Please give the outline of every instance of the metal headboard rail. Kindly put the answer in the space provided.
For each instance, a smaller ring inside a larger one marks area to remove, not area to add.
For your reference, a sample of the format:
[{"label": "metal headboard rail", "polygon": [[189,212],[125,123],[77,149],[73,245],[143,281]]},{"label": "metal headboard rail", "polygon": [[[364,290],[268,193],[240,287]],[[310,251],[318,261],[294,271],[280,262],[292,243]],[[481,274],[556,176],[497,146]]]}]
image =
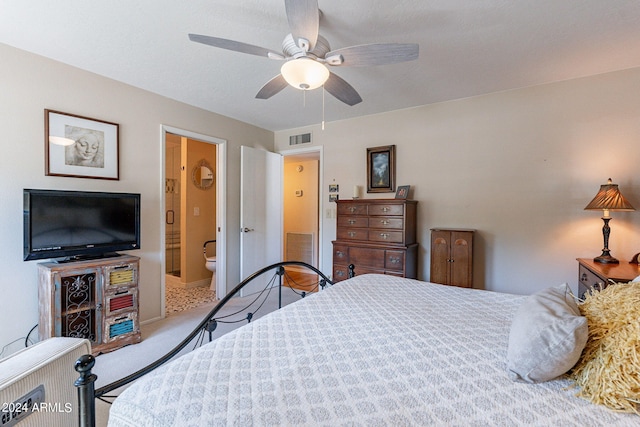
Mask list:
[{"label": "metal headboard rail", "polygon": [[[126,385],[136,380],[159,367],[174,357],[188,345],[197,336],[205,331],[212,332],[216,321],[215,316],[234,296],[248,284],[258,277],[271,270],[277,270],[275,274],[279,276],[279,297],[278,308],[282,308],[282,277],[285,273],[284,266],[300,266],[315,272],[320,278],[318,285],[323,288],[328,284],[333,285],[334,283],[318,269],[306,263],[298,261],[286,261],[273,264],[263,268],[254,273],[241,282],[218,303],[204,318],[183,341],[163,356],[145,367],[121,379],[96,389],[94,384],[98,376],[90,372],[95,364],[95,357],[89,354],[81,356],[75,363],[74,368],[80,375],[74,384],[78,389],[79,411],[79,426],[84,427],[95,427],[95,399],[103,399],[110,392]],[[250,321],[254,313],[248,313],[246,320]],[[350,277],[353,273],[353,266],[350,266]],[[301,298],[305,297],[306,293],[302,291]],[[243,309],[247,309],[253,302]]]}]

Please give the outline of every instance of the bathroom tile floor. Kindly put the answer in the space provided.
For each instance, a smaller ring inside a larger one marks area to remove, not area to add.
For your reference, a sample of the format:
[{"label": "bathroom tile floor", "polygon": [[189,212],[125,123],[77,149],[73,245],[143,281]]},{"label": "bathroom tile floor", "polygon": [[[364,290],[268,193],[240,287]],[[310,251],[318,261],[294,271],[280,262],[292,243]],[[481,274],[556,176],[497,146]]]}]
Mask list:
[{"label": "bathroom tile floor", "polygon": [[166,291],[165,311],[167,316],[171,314],[198,307],[204,304],[211,302],[216,301],[216,292],[208,287],[183,288],[172,286],[166,286]]}]

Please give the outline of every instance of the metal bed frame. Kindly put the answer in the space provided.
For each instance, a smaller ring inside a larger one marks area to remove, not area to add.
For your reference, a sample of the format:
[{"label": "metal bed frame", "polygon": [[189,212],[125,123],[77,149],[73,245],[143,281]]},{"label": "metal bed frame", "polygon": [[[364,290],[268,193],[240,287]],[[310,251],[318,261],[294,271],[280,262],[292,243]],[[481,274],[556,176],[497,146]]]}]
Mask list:
[{"label": "metal bed frame", "polygon": [[[218,303],[204,318],[183,341],[163,356],[145,367],[119,380],[99,388],[95,390],[95,382],[98,376],[91,372],[96,362],[95,357],[89,354],[81,356],[75,363],[74,368],[79,373],[79,377],[73,385],[77,388],[79,407],[78,415],[80,427],[95,427],[95,398],[110,403],[106,398],[116,398],[107,394],[134,381],[162,365],[174,357],[200,334],[200,338],[195,344],[202,343],[202,337],[205,331],[209,333],[209,340],[212,341],[212,333],[216,328],[218,322],[227,322],[222,319],[228,316],[216,317],[221,309],[248,284],[260,276],[272,270],[276,271],[264,288],[252,302],[234,314],[238,314],[246,311],[246,316],[240,320],[250,322],[254,314],[261,308],[264,301],[275,286],[275,280],[278,279],[278,309],[282,307],[282,288],[291,282],[296,283],[285,270],[285,266],[300,266],[318,275],[319,279],[313,290],[335,284],[329,278],[316,268],[306,263],[298,261],[286,261],[270,265],[254,273],[241,282]],[[265,298],[252,313],[249,309],[260,297]],[[349,278],[354,276],[354,265],[349,265]],[[304,291],[296,292],[303,298],[308,294]],[[287,281],[284,285],[283,278]]]}]

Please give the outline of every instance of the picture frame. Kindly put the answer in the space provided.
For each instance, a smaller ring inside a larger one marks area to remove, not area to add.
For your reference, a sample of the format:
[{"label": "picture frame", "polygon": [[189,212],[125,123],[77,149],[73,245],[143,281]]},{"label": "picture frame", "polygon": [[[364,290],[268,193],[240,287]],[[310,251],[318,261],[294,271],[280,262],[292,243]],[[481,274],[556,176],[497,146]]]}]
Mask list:
[{"label": "picture frame", "polygon": [[396,189],[395,199],[407,199],[409,194],[410,186],[411,185],[404,185],[402,186],[398,186],[397,191]]},{"label": "picture frame", "polygon": [[334,193],[339,191],[339,184],[329,184],[329,191],[330,193]]},{"label": "picture frame", "polygon": [[329,202],[337,203],[337,202],[339,198],[338,194],[334,193],[333,194],[329,194]]},{"label": "picture frame", "polygon": [[395,191],[395,145],[382,146],[367,148],[367,193],[382,193]]},{"label": "picture frame", "polygon": [[58,176],[115,180],[119,180],[119,124],[53,110],[45,109],[45,176]]}]

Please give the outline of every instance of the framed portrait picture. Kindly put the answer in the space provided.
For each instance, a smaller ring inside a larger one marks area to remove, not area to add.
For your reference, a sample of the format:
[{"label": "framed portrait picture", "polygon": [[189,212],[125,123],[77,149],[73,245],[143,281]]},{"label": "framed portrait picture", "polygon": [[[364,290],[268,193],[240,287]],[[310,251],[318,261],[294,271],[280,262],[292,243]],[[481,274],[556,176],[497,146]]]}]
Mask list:
[{"label": "framed portrait picture", "polygon": [[339,198],[338,194],[334,193],[329,195],[329,202],[337,202]]},{"label": "framed portrait picture", "polygon": [[337,184],[329,184],[329,191],[330,193],[334,193],[339,191],[339,185]]},{"label": "framed portrait picture", "polygon": [[117,124],[81,116],[45,109],[45,176],[61,176],[115,180],[119,180],[119,125]]},{"label": "framed portrait picture", "polygon": [[397,191],[396,189],[395,199],[407,199],[408,197],[409,192],[410,188],[410,185],[405,185],[401,186],[398,186]]},{"label": "framed portrait picture", "polygon": [[367,193],[395,192],[395,145],[385,146],[367,148]]}]

